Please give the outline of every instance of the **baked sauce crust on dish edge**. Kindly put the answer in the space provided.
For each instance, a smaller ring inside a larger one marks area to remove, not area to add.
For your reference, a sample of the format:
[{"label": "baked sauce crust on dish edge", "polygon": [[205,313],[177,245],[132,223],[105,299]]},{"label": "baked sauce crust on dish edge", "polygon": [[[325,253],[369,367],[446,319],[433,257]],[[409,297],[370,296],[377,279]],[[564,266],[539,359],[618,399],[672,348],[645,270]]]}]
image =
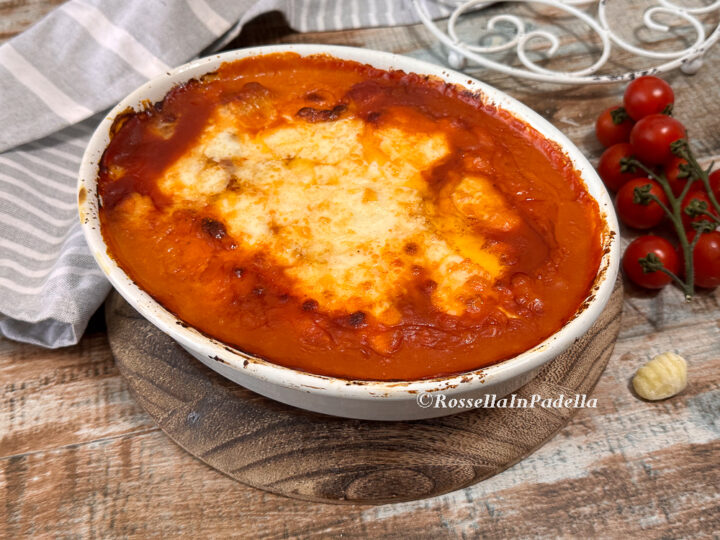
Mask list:
[{"label": "baked sauce crust on dish edge", "polygon": [[432,77],[380,69],[323,55],[303,57],[293,53],[278,53],[225,63],[216,71],[172,88],[161,102],[118,115],[111,129],[111,140],[102,157],[98,181],[101,228],[110,255],[135,283],[184,322],[212,337],[273,363],[321,375],[364,380],[415,380],[463,372],[494,364],[532,348],[561,328],[576,313],[589,294],[600,265],[604,227],[597,205],[563,151],[528,125],[463,88]]}]

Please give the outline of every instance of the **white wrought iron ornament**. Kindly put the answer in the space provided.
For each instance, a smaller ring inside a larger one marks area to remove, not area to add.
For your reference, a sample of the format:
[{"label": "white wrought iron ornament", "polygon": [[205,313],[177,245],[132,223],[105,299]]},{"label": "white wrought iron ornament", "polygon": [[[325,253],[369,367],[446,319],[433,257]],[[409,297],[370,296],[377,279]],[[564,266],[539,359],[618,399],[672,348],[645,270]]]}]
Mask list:
[{"label": "white wrought iron ornament", "polygon": [[[526,46],[530,40],[545,39],[549,46],[546,51],[546,57],[553,57],[560,45],[558,38],[551,32],[541,29],[527,30],[526,23],[518,16],[507,14],[495,15],[488,20],[486,30],[492,33],[500,22],[508,23],[514,27],[514,35],[501,44],[485,46],[465,42],[458,36],[457,23],[459,18],[471,10],[481,9],[495,3],[484,0],[469,0],[461,3],[455,8],[447,22],[447,31],[443,31],[429,16],[425,0],[410,0],[422,22],[448,49],[448,62],[453,68],[460,69],[470,60],[484,67],[518,77],[540,81],[568,84],[599,84],[626,81],[642,75],[655,74],[679,68],[686,74],[693,74],[702,66],[702,57],[710,47],[720,39],[720,23],[708,36],[699,16],[720,10],[720,0],[706,6],[690,8],[677,5],[668,0],[656,0],[659,5],[645,9],[642,22],[649,29],[668,33],[671,27],[658,21],[656,17],[661,14],[679,17],[695,30],[696,38],[692,45],[679,51],[653,51],[633,45],[616,34],[612,29],[606,13],[607,0],[517,0],[509,0],[514,3],[541,4],[557,8],[583,21],[599,36],[603,49],[597,61],[588,67],[574,71],[558,71],[547,69],[537,64],[528,56]],[[633,54],[665,62],[645,69],[619,74],[596,74],[610,59],[613,45]],[[514,49],[524,68],[510,66],[496,61],[484,55]],[[575,6],[584,6],[598,2],[597,19]]]}]

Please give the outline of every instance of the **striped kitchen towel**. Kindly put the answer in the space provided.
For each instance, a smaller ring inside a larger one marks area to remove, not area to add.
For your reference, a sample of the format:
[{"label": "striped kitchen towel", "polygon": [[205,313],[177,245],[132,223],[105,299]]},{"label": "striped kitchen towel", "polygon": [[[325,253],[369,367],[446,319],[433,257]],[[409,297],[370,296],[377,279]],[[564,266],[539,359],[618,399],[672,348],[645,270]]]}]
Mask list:
[{"label": "striped kitchen towel", "polygon": [[[75,199],[75,183],[82,152],[102,113],[141,83],[204,52],[217,51],[236,36],[245,22],[266,11],[282,11],[291,27],[302,32],[417,23],[413,7],[405,0],[128,0],[70,0],[28,30],[0,47],[0,335],[53,348],[77,343],[90,317],[108,293],[109,285],[93,260],[80,230]],[[426,4],[432,17],[447,17],[455,0],[431,1]]]}]

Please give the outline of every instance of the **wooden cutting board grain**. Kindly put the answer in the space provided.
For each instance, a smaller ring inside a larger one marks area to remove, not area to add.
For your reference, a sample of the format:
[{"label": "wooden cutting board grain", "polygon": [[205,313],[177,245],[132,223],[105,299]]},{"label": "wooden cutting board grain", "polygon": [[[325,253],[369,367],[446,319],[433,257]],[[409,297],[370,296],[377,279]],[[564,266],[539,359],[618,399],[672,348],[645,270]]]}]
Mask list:
[{"label": "wooden cutting board grain", "polygon": [[[385,503],[430,497],[472,485],[503,470],[534,451],[565,425],[577,408],[497,408],[479,409],[441,418],[408,422],[386,422],[351,420],[307,412],[269,400],[238,386],[229,384],[193,357],[129,306],[115,291],[106,303],[106,317],[110,346],[117,364],[137,400],[169,437],[198,459],[238,481],[266,491],[302,499],[325,502]],[[622,306],[622,287],[619,279],[607,307],[591,329],[564,354],[544,367],[538,376],[515,393],[530,402],[534,394],[546,399],[569,398],[590,393],[609,360],[619,331]]]}]

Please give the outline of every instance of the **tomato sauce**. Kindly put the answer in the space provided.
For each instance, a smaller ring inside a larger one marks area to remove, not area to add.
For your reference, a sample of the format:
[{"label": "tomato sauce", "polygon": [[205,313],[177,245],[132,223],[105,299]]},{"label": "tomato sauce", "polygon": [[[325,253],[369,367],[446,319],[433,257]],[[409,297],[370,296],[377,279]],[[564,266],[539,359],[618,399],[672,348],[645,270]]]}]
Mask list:
[{"label": "tomato sauce", "polygon": [[[561,148],[509,113],[482,102],[481,96],[435,79],[321,56],[303,58],[293,54],[276,54],[223,64],[217,72],[175,87],[163,100],[139,112],[129,111],[116,119],[98,177],[102,230],[110,254],[137,284],[186,323],[223,342],[274,363],[318,374],[362,380],[413,380],[457,373],[491,365],[534,347],[562,327],[575,314],[589,294],[600,264],[603,227],[596,202],[590,197],[578,174]],[[442,132],[448,142],[449,152],[422,174],[431,202],[439,207],[462,176],[482,170],[518,218],[511,229],[468,222],[466,235],[482,229],[483,246],[501,246],[502,272],[479,288],[462,313],[451,314],[434,300],[439,278],[416,261],[417,244],[408,241],[395,262],[405,270],[403,286],[390,300],[397,317],[389,322],[366,310],[329,308],[323,299],[303,294],[303,287],[269,251],[247,247],[242,238],[234,237],[228,224],[211,204],[200,208],[178,205],[174,194],[158,187],[166,170],[197,143],[217,106],[232,102],[247,103],[249,93],[271,96],[273,115],[251,109],[258,118],[246,125],[248,132],[270,130],[295,117],[310,123],[334,122],[341,118],[356,117],[369,126],[401,126],[408,130]]]}]

